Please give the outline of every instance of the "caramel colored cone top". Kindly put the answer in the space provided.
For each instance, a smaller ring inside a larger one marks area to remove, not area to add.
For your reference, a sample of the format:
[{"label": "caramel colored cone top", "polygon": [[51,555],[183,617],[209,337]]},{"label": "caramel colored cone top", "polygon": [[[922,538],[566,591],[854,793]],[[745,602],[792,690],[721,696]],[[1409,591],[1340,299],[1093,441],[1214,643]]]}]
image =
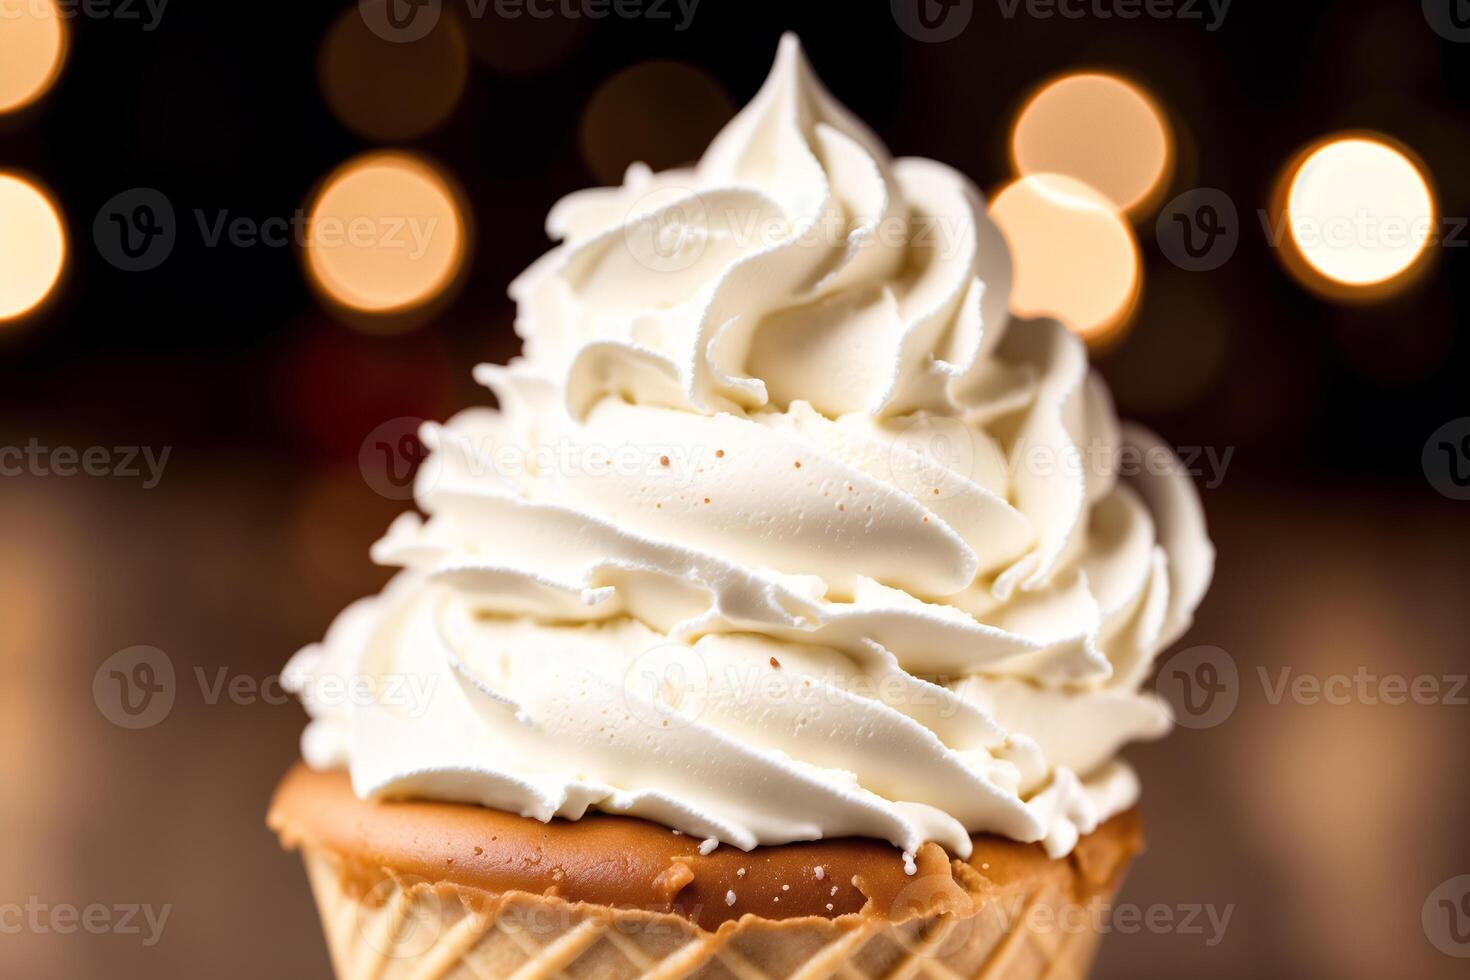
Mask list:
[{"label": "caramel colored cone top", "polygon": [[475,806],[418,801],[380,802],[358,800],[345,773],[319,773],[298,764],[283,780],[270,810],[269,823],[287,847],[334,854],[348,877],[356,876],[365,890],[381,879],[384,871],[494,894],[523,893],[609,907],[677,915],[708,931],[749,914],[770,920],[817,917],[832,919],[855,914],[900,919],[922,912],[968,915],[989,897],[1027,891],[1047,877],[1070,877],[1077,900],[1111,889],[1141,845],[1141,826],[1134,812],[1121,815],[1082,840],[1071,856],[1050,860],[1040,846],[978,834],[969,860],[954,859],[935,843],[922,847],[909,866],[900,852],[884,841],[846,838],[756,848],[748,852],[724,845],[702,855],[699,841],[639,819],[594,814],[577,821],[540,821]]}]

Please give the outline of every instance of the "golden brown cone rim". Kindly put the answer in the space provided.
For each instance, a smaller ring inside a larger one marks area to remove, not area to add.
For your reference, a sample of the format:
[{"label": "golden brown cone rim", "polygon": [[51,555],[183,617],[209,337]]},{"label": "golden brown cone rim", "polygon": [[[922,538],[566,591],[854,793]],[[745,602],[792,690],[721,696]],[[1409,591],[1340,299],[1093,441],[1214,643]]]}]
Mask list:
[{"label": "golden brown cone rim", "polygon": [[567,901],[678,914],[709,931],[748,914],[771,920],[860,914],[901,921],[916,915],[946,911],[964,915],[989,897],[1034,891],[1047,876],[1067,877],[1078,901],[1113,887],[1142,845],[1141,823],[1135,810],[1117,816],[1083,839],[1069,857],[1052,860],[1038,844],[1023,844],[991,835],[975,835],[969,860],[953,858],[935,843],[925,844],[914,857],[917,874],[908,876],[901,852],[886,842],[865,838],[843,838],[760,847],[748,852],[726,845],[705,856],[699,850],[700,841],[637,818],[590,814],[578,821],[540,821],[478,806],[424,801],[364,801],[355,796],[345,772],[317,772],[299,763],[284,778],[271,805],[268,822],[287,848],[323,849],[334,853],[365,892],[387,872],[497,894],[517,892],[555,896]]}]

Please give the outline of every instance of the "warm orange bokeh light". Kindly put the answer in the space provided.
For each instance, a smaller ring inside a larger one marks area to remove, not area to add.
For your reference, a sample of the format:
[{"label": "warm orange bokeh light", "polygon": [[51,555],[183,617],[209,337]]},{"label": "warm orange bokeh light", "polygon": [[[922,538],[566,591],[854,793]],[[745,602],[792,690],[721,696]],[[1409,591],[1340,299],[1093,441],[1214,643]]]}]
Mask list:
[{"label": "warm orange bokeh light", "polygon": [[1056,174],[1026,176],[1004,188],[993,200],[991,212],[1012,250],[1015,272],[1011,307],[1020,316],[1054,316],[1094,344],[1111,338],[1125,323],[1135,306],[1140,290],[1140,256],[1131,228],[1103,195],[1080,181]]},{"label": "warm orange bokeh light", "polygon": [[27,180],[11,174],[0,173],[0,324],[16,319],[35,309],[51,294],[62,273],[66,261],[67,243],[64,225],[58,209],[43,191]]},{"label": "warm orange bokeh light", "polygon": [[416,157],[399,153],[380,153],[356,159],[328,177],[310,209],[306,264],[314,284],[331,300],[355,311],[373,314],[391,314],[420,307],[442,296],[453,284],[464,265],[468,234],[465,214],[448,181],[433,166]]},{"label": "warm orange bokeh light", "polygon": [[580,141],[584,161],[598,179],[611,186],[620,183],[629,164],[644,161],[657,172],[697,161],[717,133],[734,114],[735,107],[721,86],[705,72],[681,62],[654,61],[637,64],[611,77],[596,90],[587,103],[580,126]]},{"label": "warm orange bokeh light", "polygon": [[371,140],[389,141],[419,137],[439,126],[454,111],[464,91],[469,73],[469,48],[457,18],[442,18],[428,35],[412,43],[397,43],[374,34],[356,4],[343,12],[325,38],[319,60],[319,75],[326,103],[345,125]]},{"label": "warm orange bokeh light", "polygon": [[0,0],[0,114],[15,111],[31,104],[46,94],[60,75],[68,49],[68,29],[54,0]]},{"label": "warm orange bokeh light", "polygon": [[1071,75],[1052,81],[1032,96],[1018,115],[1011,137],[1011,156],[1018,176],[1052,173],[1070,176],[1096,189],[1119,210],[1140,214],[1150,209],[1164,189],[1173,166],[1173,144],[1165,114],[1148,94],[1130,82],[1110,75],[1090,73]]},{"label": "warm orange bokeh light", "polygon": [[1421,267],[1438,232],[1436,200],[1425,169],[1405,150],[1374,134],[1341,134],[1321,141],[1299,154],[1283,175],[1277,193],[1276,219],[1281,222],[1281,252],[1289,270],[1309,288],[1334,298],[1373,299],[1396,291],[1412,280],[1410,273]]}]

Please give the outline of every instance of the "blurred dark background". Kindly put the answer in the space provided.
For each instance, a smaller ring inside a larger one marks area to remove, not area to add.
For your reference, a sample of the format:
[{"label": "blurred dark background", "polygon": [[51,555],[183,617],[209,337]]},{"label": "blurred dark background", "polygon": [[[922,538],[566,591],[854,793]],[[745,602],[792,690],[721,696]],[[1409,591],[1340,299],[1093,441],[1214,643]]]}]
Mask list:
[{"label": "blurred dark background", "polygon": [[[1423,460],[1430,434],[1470,412],[1470,233],[1430,252],[1422,276],[1389,297],[1325,299],[1293,277],[1255,222],[1295,151],[1338,130],[1373,129],[1410,146],[1432,179],[1443,216],[1470,215],[1470,45],[1442,35],[1417,3],[1235,1],[1216,31],[1200,20],[1036,17],[978,0],[957,38],[925,43],[904,32],[889,3],[700,2],[689,19],[670,2],[669,19],[469,16],[463,0],[445,0],[441,30],[459,33],[425,64],[362,31],[356,4],[320,0],[279,6],[173,1],[155,21],[76,15],[64,70],[43,100],[0,118],[0,172],[18,172],[50,191],[70,236],[67,269],[51,301],[0,328],[0,446],[146,447],[171,453],[155,488],[134,477],[0,477],[0,903],[172,905],[160,943],[120,934],[0,933],[0,977],[326,976],[330,974],[304,877],[262,825],[272,785],[293,759],[304,715],[295,705],[207,696],[195,674],[264,683],[346,603],[387,580],[365,552],[404,503],[376,492],[358,466],[365,437],[396,417],[438,417],[487,399],[470,381],[470,366],[516,353],[507,283],[546,249],[545,212],[567,191],[616,180],[634,159],[664,167],[689,161],[766,76],[781,31],[797,30],[825,83],[900,155],[934,157],[969,174],[989,193],[1013,178],[1006,142],[1019,107],[1042,81],[1080,68],[1119,73],[1151,93],[1167,113],[1178,155],[1164,202],[1193,187],[1222,188],[1241,210],[1240,247],[1220,269],[1195,274],[1170,263],[1155,239],[1153,212],[1136,223],[1145,273],[1137,312],[1096,356],[1123,413],[1182,445],[1234,451],[1223,480],[1203,494],[1220,557],[1215,586],[1186,645],[1220,647],[1239,670],[1239,705],[1225,721],[1132,751],[1144,777],[1152,851],[1134,869],[1124,902],[1235,909],[1222,943],[1174,930],[1109,937],[1100,977],[1463,977],[1464,962],[1437,949],[1420,915],[1432,891],[1470,869],[1470,707],[1459,703],[1272,703],[1257,668],[1323,677],[1360,672],[1453,679],[1470,671],[1470,504],[1439,491]],[[417,315],[348,315],[314,290],[299,247],[208,245],[193,223],[195,209],[259,222],[307,207],[324,178],[357,155],[388,146],[420,153],[457,185],[473,236],[457,286]],[[111,723],[93,697],[93,675],[112,654],[140,644],[164,651],[178,673],[178,697],[167,720],[136,732]],[[157,269],[123,272],[97,248],[92,222],[119,193],[156,188],[179,214],[178,244]]]}]

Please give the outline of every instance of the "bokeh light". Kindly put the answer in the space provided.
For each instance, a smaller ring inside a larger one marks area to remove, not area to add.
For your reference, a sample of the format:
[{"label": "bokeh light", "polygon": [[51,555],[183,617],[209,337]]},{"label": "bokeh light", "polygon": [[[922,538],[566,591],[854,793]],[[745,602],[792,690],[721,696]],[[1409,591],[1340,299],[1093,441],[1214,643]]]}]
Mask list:
[{"label": "bokeh light", "polygon": [[17,319],[38,307],[53,291],[66,264],[67,240],[64,223],[58,208],[44,191],[31,182],[17,175],[0,172],[0,324]]},{"label": "bokeh light", "polygon": [[619,184],[629,164],[642,161],[658,171],[696,161],[720,129],[734,114],[735,106],[720,85],[699,69],[678,62],[656,61],[637,65],[608,79],[590,99],[583,115],[580,136],[584,161],[595,176],[605,184]]},{"label": "bokeh light", "polygon": [[16,111],[32,104],[49,91],[61,73],[68,49],[68,28],[54,0],[0,0],[0,114]]},{"label": "bokeh light", "polygon": [[1056,173],[1023,177],[1001,190],[992,201],[991,212],[1011,248],[1015,269],[1011,309],[1018,316],[1053,316],[1095,345],[1110,343],[1121,333],[1137,303],[1141,286],[1141,267],[1138,247],[1131,228],[1106,197],[1083,182]]},{"label": "bokeh light", "polygon": [[397,43],[374,34],[355,4],[336,21],[323,43],[319,64],[320,80],[327,104],[345,125],[369,139],[394,140],[420,136],[441,124],[458,104],[465,88],[469,72],[468,44],[456,17],[442,17],[428,35],[412,43]]},{"label": "bokeh light", "polygon": [[328,299],[348,309],[376,316],[418,309],[446,295],[459,277],[465,262],[469,233],[466,213],[454,188],[439,170],[421,158],[401,153],[374,153],[351,161],[327,178],[309,210],[306,262],[311,281]]},{"label": "bokeh light", "polygon": [[1386,138],[1367,134],[1343,134],[1320,141],[1296,156],[1279,183],[1274,217],[1281,223],[1282,256],[1289,270],[1310,289],[1337,299],[1376,299],[1402,288],[1423,263],[1438,233],[1435,200],[1425,168]]},{"label": "bokeh light", "polygon": [[1011,156],[1018,176],[1053,173],[1074,177],[1101,193],[1118,209],[1139,215],[1157,204],[1173,170],[1173,139],[1163,110],[1143,89],[1127,81],[1107,74],[1085,73],[1066,76],[1046,84],[1030,98],[1018,115],[1011,137]]}]

